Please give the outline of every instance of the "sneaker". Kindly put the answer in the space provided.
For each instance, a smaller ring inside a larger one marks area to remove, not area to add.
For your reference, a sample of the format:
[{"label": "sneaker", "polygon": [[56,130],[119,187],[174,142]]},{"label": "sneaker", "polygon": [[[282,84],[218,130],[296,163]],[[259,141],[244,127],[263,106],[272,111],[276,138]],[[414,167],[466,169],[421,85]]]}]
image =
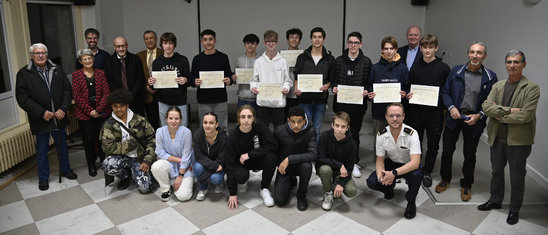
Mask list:
[{"label": "sneaker", "polygon": [[268,207],[272,207],[274,205],[274,201],[272,197],[268,188],[265,188],[260,190],[260,196],[262,197],[264,205]]},{"label": "sneaker", "polygon": [[245,193],[247,190],[247,182],[243,183],[245,184],[238,184],[238,192],[243,193]]},{"label": "sneaker", "polygon": [[360,178],[361,176],[361,174],[360,167],[356,164],[355,163],[352,171],[352,176],[356,178]]},{"label": "sneaker", "polygon": [[305,211],[308,207],[308,205],[307,200],[305,195],[301,195],[303,196],[298,195],[297,198],[297,207],[299,211]]},{"label": "sneaker", "polygon": [[444,192],[450,187],[450,183],[443,180],[441,180],[436,187],[435,190],[436,193],[440,193],[440,194]]},{"label": "sneaker", "polygon": [[214,191],[214,193],[222,193],[224,189],[224,183],[222,183],[220,184],[215,186]]},{"label": "sneaker", "polygon": [[333,192],[327,192],[324,194],[324,198],[321,206],[323,210],[329,211],[330,209],[331,211],[333,200]]},{"label": "sneaker", "polygon": [[205,198],[207,193],[207,189],[203,190],[199,190],[197,196],[196,195],[196,200],[201,201],[203,201]]},{"label": "sneaker", "polygon": [[423,186],[427,187],[431,187],[432,185],[432,179],[430,175],[431,174],[425,173],[422,180]]},{"label": "sneaker", "polygon": [[129,187],[130,181],[130,177],[123,179],[119,182],[117,187],[119,191],[124,190]]},{"label": "sneaker", "polygon": [[461,187],[461,197],[462,201],[469,201],[471,198],[471,190],[472,189],[468,188]]},{"label": "sneaker", "polygon": [[170,200],[173,190],[173,187],[171,187],[168,191],[161,194],[161,200],[164,202],[166,202]]}]

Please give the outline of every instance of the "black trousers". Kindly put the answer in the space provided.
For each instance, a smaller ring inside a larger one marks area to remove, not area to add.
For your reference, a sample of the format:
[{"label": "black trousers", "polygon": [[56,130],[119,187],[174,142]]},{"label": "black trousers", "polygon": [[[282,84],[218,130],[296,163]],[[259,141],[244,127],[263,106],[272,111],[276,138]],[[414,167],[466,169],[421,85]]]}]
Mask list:
[{"label": "black trousers", "polygon": [[[359,155],[360,143],[360,132],[362,127],[364,115],[367,109],[367,105],[348,104],[340,103],[336,103],[335,98],[333,108],[335,113],[340,111],[344,111],[348,114],[350,118],[349,129],[352,135],[352,139],[356,142],[357,149],[356,154],[356,163],[358,163],[360,159]],[[351,170],[353,169],[348,169]]]},{"label": "black trousers", "polygon": [[82,135],[83,142],[86,159],[88,166],[94,165],[98,156],[100,158],[101,162],[105,159],[104,154],[100,145],[99,138],[99,133],[105,120],[104,118],[93,118],[89,120],[78,120],[79,124]]},{"label": "black trousers", "polygon": [[[443,129],[443,109],[436,107],[432,107],[417,105],[410,105],[409,118],[410,122],[410,126],[414,128],[418,133],[421,146],[422,153],[426,153],[424,156],[424,166],[422,170],[423,174],[431,174],[435,164],[439,148],[439,141],[440,141]],[[427,143],[427,151],[423,151],[422,145],[425,131],[426,129]]]},{"label": "black trousers", "polygon": [[299,184],[297,194],[297,196],[305,196],[308,190],[309,181],[311,177],[312,171],[312,162],[304,162],[297,164],[293,165],[289,165],[286,169],[286,174],[282,175],[279,171],[277,171],[274,190],[274,201],[278,206],[282,206],[286,204],[289,200],[289,195],[291,190],[291,186],[292,178],[299,175]]},{"label": "black trousers", "polygon": [[510,211],[518,213],[522,205],[524,193],[526,170],[526,162],[528,157],[531,152],[532,147],[531,145],[523,146],[509,146],[506,144],[495,141],[491,147],[490,156],[492,167],[492,172],[490,190],[491,195],[489,200],[496,203],[502,203],[504,198],[505,186],[505,167],[508,162],[510,171],[511,193],[509,208]]},{"label": "black trousers", "polygon": [[244,165],[238,163],[227,175],[227,183],[230,187],[234,187],[238,184],[244,184],[248,180],[250,175],[248,170],[262,170],[262,174],[261,189],[265,188],[269,188],[276,169],[277,163],[277,157],[275,153],[267,153],[266,155],[260,158],[253,159],[249,159],[244,162]]},{"label": "black trousers", "polygon": [[273,123],[275,129],[277,126],[285,123],[285,119],[284,108],[275,108],[263,107],[259,106],[258,109],[258,120],[264,123],[265,125],[269,126],[270,123]]},{"label": "black trousers", "polygon": [[[405,174],[399,175],[395,178],[405,178],[408,185],[408,190],[405,195],[406,200],[410,203],[414,203],[420,187],[421,183],[422,175],[420,167],[417,169],[412,171]],[[377,178],[376,171],[373,171],[370,175],[366,180],[368,187],[374,190],[386,193],[395,187],[395,181],[390,185],[383,185],[379,182]],[[392,162],[387,156],[384,161],[385,165],[385,170],[390,171],[396,169],[405,164],[401,163]]]},{"label": "black trousers", "polygon": [[[150,103],[144,103],[146,115],[147,119],[154,129],[157,130],[160,126],[159,112],[158,103],[156,99],[155,99]],[[185,118],[187,117],[182,117]]]},{"label": "black trousers", "polygon": [[452,129],[445,128],[443,135],[443,147],[440,172],[442,180],[447,182],[451,182],[452,174],[452,162],[453,154],[456,148],[456,143],[461,132],[463,136],[463,150],[464,160],[462,168],[463,177],[460,181],[460,186],[464,188],[470,188],[474,182],[474,175],[476,160],[476,152],[480,136],[474,136],[474,126],[470,126],[462,120],[459,120],[455,129],[451,130]]}]

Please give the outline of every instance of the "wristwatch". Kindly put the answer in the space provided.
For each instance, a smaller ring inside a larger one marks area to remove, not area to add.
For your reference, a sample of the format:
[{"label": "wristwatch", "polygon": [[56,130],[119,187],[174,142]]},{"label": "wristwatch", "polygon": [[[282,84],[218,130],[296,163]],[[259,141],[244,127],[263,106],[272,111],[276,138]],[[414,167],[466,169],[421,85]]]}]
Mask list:
[{"label": "wristwatch", "polygon": [[398,176],[398,173],[396,169],[395,169],[393,170],[392,171],[392,172],[395,177]]},{"label": "wristwatch", "polygon": [[184,177],[184,173],[180,173],[179,171],[178,176]]}]

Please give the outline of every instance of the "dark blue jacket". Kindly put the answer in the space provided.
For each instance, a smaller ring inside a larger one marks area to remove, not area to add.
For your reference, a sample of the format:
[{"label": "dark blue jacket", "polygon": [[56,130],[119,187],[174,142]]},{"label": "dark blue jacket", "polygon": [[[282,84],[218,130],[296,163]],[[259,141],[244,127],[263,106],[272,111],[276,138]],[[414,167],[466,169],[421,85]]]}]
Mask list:
[{"label": "dark blue jacket", "polygon": [[[441,95],[445,106],[448,110],[452,105],[459,109],[463,101],[465,90],[465,82],[464,75],[468,64],[464,64],[462,65],[458,65],[452,68],[441,91]],[[475,110],[476,113],[483,113],[482,108],[482,103],[487,97],[491,90],[493,85],[498,81],[496,74],[493,71],[489,70],[482,65],[480,69],[482,75],[481,86]],[[474,127],[474,135],[477,136],[482,134],[483,130],[486,126],[486,118],[479,120]],[[456,126],[459,119],[453,119],[448,111],[446,115],[446,128],[451,129],[455,129]]]},{"label": "dark blue jacket", "polygon": [[[369,74],[368,82],[366,84],[366,91],[373,91],[373,83],[401,83],[401,90],[408,92],[409,90],[408,70],[405,64],[401,63],[401,61],[403,58],[397,61],[393,61],[390,63],[385,59],[381,57],[379,63],[373,65]],[[374,119],[379,120],[385,120],[385,114],[388,103],[372,103],[372,115]]]},{"label": "dark blue jacket", "polygon": [[[398,48],[397,52],[401,57],[400,62],[407,66],[407,56],[409,48],[409,45],[408,45]],[[414,61],[413,64],[413,65],[420,61],[423,58],[422,53],[420,49],[420,46],[417,47],[419,47]]]}]

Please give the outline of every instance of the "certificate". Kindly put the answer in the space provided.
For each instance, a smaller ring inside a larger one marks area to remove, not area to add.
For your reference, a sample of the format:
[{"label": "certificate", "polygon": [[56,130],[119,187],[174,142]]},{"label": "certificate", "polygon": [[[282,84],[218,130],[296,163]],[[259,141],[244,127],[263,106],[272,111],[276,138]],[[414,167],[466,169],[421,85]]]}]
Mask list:
[{"label": "certificate", "polygon": [[410,104],[416,104],[430,106],[437,106],[438,104],[439,92],[439,87],[435,86],[431,86],[419,85],[412,84],[410,92],[414,93],[412,97],[409,101]]},{"label": "certificate", "polygon": [[259,83],[258,88],[257,100],[280,101],[281,101],[283,97],[282,90],[282,84],[263,83]]},{"label": "certificate", "polygon": [[237,83],[240,84],[249,84],[251,79],[253,75],[253,69],[249,68],[236,68],[235,71],[237,78]]},{"label": "certificate", "polygon": [[176,81],[177,75],[177,71],[152,71],[151,76],[155,77],[156,81],[154,85],[153,85],[155,89],[172,88],[178,88],[178,84]]},{"label": "certificate", "polygon": [[222,88],[226,87],[223,85],[225,85],[223,81],[224,76],[224,72],[222,71],[200,71],[199,74],[199,78],[203,81],[201,85],[200,84],[200,89],[218,88]]},{"label": "certificate", "polygon": [[337,103],[356,104],[362,105],[363,103],[363,93],[364,89],[363,86],[356,86],[338,85],[337,102]]},{"label": "certificate", "polygon": [[401,102],[401,97],[400,93],[401,87],[400,83],[374,83],[373,86],[373,91],[375,92],[375,96],[373,100],[374,103],[386,103]]},{"label": "certificate", "polygon": [[298,89],[302,92],[323,92],[319,89],[323,86],[323,75],[321,74],[298,74],[297,80],[298,82]]},{"label": "certificate", "polygon": [[289,68],[290,67],[294,67],[298,56],[303,53],[303,50],[284,50],[280,51],[281,56],[287,60]]}]

